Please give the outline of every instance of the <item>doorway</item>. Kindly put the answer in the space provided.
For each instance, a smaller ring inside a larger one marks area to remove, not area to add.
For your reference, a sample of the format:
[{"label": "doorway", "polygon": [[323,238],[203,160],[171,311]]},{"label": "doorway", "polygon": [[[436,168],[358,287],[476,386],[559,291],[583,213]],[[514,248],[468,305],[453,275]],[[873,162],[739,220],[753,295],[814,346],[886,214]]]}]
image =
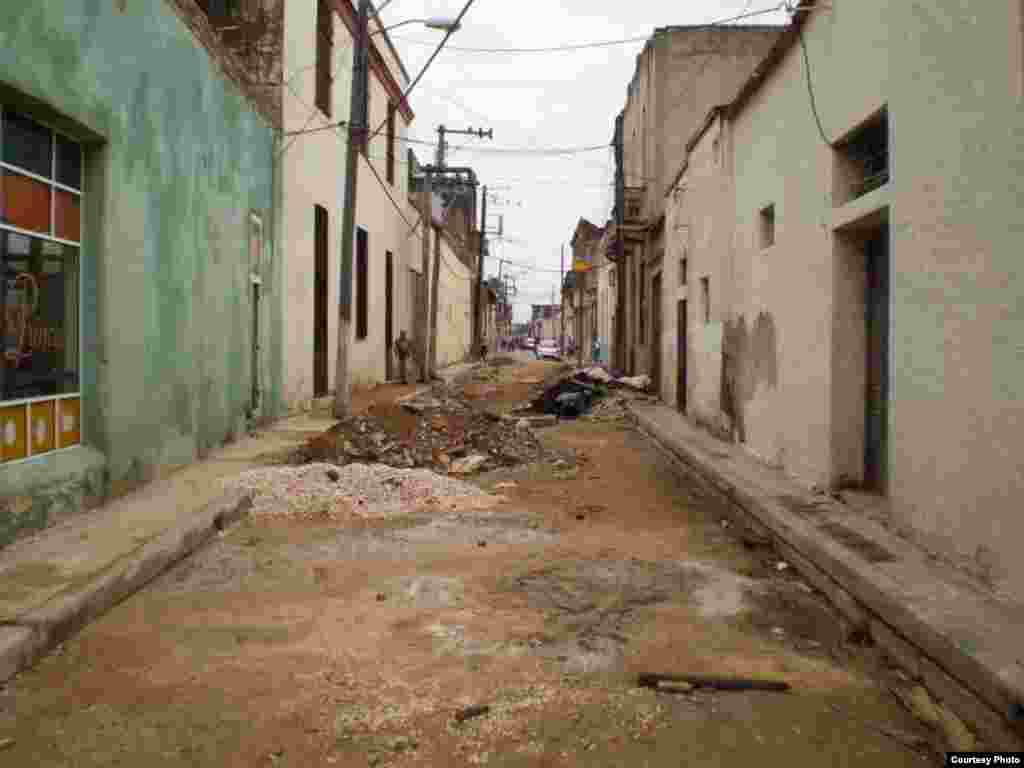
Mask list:
[{"label": "doorway", "polygon": [[677,399],[677,409],[684,414],[687,408],[687,350],[688,346],[687,339],[688,330],[687,319],[687,300],[679,300],[677,304]]},{"label": "doorway", "polygon": [[262,253],[263,247],[263,229],[262,220],[254,214],[250,214],[249,246],[250,288],[251,293],[250,358],[250,414],[256,418],[260,412],[261,400],[260,373],[261,363],[261,346],[260,342],[261,322]]},{"label": "doorway", "polygon": [[865,310],[866,328],[866,360],[864,483],[866,489],[883,495],[887,492],[888,474],[889,349],[890,339],[890,274],[889,229],[887,224],[871,234],[865,244],[866,282]]},{"label": "doorway", "polygon": [[651,367],[652,391],[657,394],[661,394],[662,388],[661,374],[662,370],[662,332],[663,324],[661,295],[662,297],[662,276],[660,272],[654,277],[652,284],[652,307],[651,360]]},{"label": "doorway", "polygon": [[322,397],[328,393],[328,222],[328,214],[326,209],[320,206],[315,206],[314,281],[314,338],[313,393],[314,397]]},{"label": "doorway", "polygon": [[386,381],[394,380],[393,359],[393,291],[394,269],[392,252],[386,251],[385,293],[385,341]]}]

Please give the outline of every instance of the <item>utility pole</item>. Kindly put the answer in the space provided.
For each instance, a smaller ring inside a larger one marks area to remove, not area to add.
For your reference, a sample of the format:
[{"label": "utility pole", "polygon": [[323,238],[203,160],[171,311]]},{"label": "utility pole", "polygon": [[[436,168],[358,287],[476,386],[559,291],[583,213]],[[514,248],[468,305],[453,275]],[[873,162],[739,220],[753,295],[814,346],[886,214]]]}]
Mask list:
[{"label": "utility pole", "polygon": [[434,235],[432,203],[432,170],[428,167],[426,171],[424,184],[421,194],[421,205],[423,225],[423,234],[421,246],[421,260],[420,289],[417,293],[417,314],[419,319],[415,330],[417,359],[419,363],[422,381],[430,383],[430,372],[428,365],[429,355],[429,295],[428,290],[430,255],[430,242]]},{"label": "utility pole", "polygon": [[576,281],[577,285],[577,299],[575,316],[577,329],[576,334],[576,344],[577,350],[578,366],[582,368],[583,362],[583,281],[582,275],[585,273],[580,273]]},{"label": "utility pole", "polygon": [[565,268],[564,262],[565,258],[565,247],[563,242],[561,247],[560,268],[559,300],[560,312],[560,357],[564,358],[565,352],[565,308],[564,304]]},{"label": "utility pole", "polygon": [[[438,302],[441,252],[439,236],[435,233],[435,257],[432,273],[429,307],[424,309],[423,325],[429,335],[427,357],[429,361],[429,372],[428,381],[433,377],[437,366]],[[433,230],[433,195],[432,170],[443,176],[449,171],[446,164],[446,154],[447,144],[445,136],[449,134],[472,135],[481,138],[493,138],[493,130],[473,129],[460,130],[447,128],[443,124],[438,127],[438,143],[435,155],[435,168],[427,168],[427,208]],[[472,303],[474,310],[472,333],[472,340],[478,351],[479,347],[480,282],[482,284],[482,251],[481,264],[475,292],[473,281],[469,282]],[[453,169],[459,173],[470,172],[472,183],[476,185],[476,178],[470,168]],[[429,244],[424,246],[424,276],[426,274]]]},{"label": "utility pole", "polygon": [[340,419],[348,416],[351,408],[351,375],[349,359],[352,307],[352,270],[359,154],[368,130],[367,101],[368,79],[368,26],[371,0],[359,0],[355,40],[353,75],[347,136],[345,197],[343,211],[338,318],[334,416]]},{"label": "utility pole", "polygon": [[482,192],[482,206],[480,230],[480,241],[477,276],[475,290],[473,297],[473,349],[475,354],[479,355],[483,340],[482,325],[482,294],[484,282],[484,260],[486,252],[486,227],[487,205],[487,186],[484,186]]}]

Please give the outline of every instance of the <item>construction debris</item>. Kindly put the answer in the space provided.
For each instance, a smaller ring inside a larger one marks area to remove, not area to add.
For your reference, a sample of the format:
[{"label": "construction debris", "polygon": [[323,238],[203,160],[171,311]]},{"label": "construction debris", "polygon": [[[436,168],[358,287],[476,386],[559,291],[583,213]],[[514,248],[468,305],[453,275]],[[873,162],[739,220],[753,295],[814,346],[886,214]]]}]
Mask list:
[{"label": "construction debris", "polygon": [[490,705],[475,705],[462,709],[456,713],[454,718],[457,723],[462,723],[468,720],[490,713]]},{"label": "construction debris", "polygon": [[[317,521],[343,521],[355,518],[377,518],[409,513],[429,505],[439,506],[452,499],[465,497],[468,501],[488,494],[475,486],[422,469],[404,470],[377,464],[350,464],[340,468],[327,464],[315,463],[298,467],[280,466],[251,470],[223,481],[224,488],[255,491],[251,515]],[[336,474],[337,480],[331,479],[330,473]]]},{"label": "construction debris", "polygon": [[430,389],[402,399],[400,405],[413,425],[401,435],[390,432],[385,424],[376,418],[364,415],[350,417],[309,441],[297,460],[328,462],[344,465],[352,463],[378,463],[397,468],[425,467],[443,473],[466,474],[538,461],[544,451],[531,428],[532,424],[520,425],[520,419],[506,419],[475,407],[457,391],[443,384],[436,384]]}]

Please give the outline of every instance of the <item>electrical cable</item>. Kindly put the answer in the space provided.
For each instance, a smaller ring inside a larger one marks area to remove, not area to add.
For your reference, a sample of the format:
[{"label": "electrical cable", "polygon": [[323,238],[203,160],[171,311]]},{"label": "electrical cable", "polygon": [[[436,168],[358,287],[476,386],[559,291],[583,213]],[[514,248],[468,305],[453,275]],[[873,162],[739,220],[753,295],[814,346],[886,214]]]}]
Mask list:
[{"label": "electrical cable", "polygon": [[[810,104],[811,108],[819,134],[823,142],[830,148],[834,148],[834,144],[828,137],[823,127],[822,121],[817,107],[815,94],[812,81],[811,67],[807,48],[802,30],[802,26],[797,25],[797,34],[801,48],[805,67],[806,81]],[[787,8],[792,14],[801,9],[798,7],[793,8],[787,4]],[[791,23],[797,24],[795,20]]]},{"label": "electrical cable", "polygon": [[[445,35],[412,82],[406,89],[397,104],[388,108],[396,111],[408,103],[408,97],[425,74],[433,62],[444,48],[449,39],[461,25],[463,19],[476,0],[467,0],[461,11],[447,31]],[[366,141],[372,140],[388,122],[387,116]]]},{"label": "electrical cable", "polygon": [[[527,54],[563,52],[596,48],[601,48],[647,41],[655,35],[646,35],[622,39],[545,47],[529,48],[495,48],[451,46],[448,50],[467,53]],[[746,19],[778,12],[786,7],[786,3],[781,3],[772,7],[759,10],[746,12],[730,17],[695,26],[719,26]],[[393,35],[394,39],[418,45],[429,46],[433,43]]]}]

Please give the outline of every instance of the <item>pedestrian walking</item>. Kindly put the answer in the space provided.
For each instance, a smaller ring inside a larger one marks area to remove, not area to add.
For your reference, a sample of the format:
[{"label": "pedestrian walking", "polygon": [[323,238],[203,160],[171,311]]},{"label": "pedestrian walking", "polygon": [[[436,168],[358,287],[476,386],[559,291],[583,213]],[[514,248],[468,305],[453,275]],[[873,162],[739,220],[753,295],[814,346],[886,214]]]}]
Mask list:
[{"label": "pedestrian walking", "polygon": [[407,360],[411,352],[411,346],[406,335],[406,331],[402,329],[398,339],[394,342],[395,352],[399,362],[399,376],[403,384],[408,384]]}]

